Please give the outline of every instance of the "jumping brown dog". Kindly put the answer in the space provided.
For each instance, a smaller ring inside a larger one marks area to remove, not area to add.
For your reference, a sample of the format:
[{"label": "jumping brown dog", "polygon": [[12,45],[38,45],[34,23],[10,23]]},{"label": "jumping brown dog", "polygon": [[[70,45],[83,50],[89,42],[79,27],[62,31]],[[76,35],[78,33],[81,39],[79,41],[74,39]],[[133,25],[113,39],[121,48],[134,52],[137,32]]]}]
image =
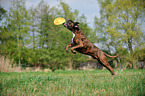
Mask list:
[{"label": "jumping brown dog", "polygon": [[64,23],[63,22],[64,27],[65,27],[71,31],[73,33],[72,44],[68,44],[66,47],[66,51],[68,52],[68,48],[71,47],[71,49],[72,53],[76,53],[76,51],[81,53],[84,54],[92,56],[93,58],[98,60],[99,63],[105,67],[110,71],[112,75],[115,75],[115,73],[113,69],[109,64],[107,60],[106,56],[113,58],[118,56],[120,55],[112,56],[111,56],[107,54],[102,51],[97,47],[90,42],[85,35],[78,25],[79,23],[80,22],[75,22],[71,20],[66,20],[66,24]]}]

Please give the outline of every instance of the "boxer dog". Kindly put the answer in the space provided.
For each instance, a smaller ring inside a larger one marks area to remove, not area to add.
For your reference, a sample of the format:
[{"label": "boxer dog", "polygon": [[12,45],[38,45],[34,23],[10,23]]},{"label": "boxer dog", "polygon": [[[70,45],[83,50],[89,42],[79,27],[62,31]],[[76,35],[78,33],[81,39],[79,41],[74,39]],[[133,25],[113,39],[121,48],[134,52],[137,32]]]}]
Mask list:
[{"label": "boxer dog", "polygon": [[92,56],[93,58],[98,60],[99,63],[105,67],[110,71],[112,75],[115,75],[115,73],[113,69],[109,64],[107,60],[106,56],[113,58],[117,57],[118,56],[120,55],[112,56],[111,56],[107,54],[102,51],[97,47],[89,41],[83,32],[80,28],[78,24],[79,24],[79,22],[75,22],[71,20],[66,20],[66,23],[63,23],[64,27],[65,27],[71,31],[73,35],[72,42],[72,44],[68,44],[66,47],[66,51],[68,52],[68,48],[71,47],[71,49],[72,53],[76,53],[76,51],[81,53],[84,54]]}]

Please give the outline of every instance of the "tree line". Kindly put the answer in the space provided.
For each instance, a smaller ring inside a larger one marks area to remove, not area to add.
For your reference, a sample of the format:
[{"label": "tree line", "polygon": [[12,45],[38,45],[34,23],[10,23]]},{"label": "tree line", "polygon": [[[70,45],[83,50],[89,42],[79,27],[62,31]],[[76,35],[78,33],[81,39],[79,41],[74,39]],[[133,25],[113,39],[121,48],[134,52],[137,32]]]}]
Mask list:
[{"label": "tree line", "polygon": [[121,54],[117,60],[118,63],[125,65],[129,62],[133,65],[133,68],[137,68],[139,66],[138,62],[145,60],[145,39],[144,37],[145,33],[142,27],[144,19],[145,13],[145,4],[143,0],[132,0],[132,2],[129,0],[121,0],[123,1],[115,0],[117,1],[111,0],[98,0],[100,7],[100,11],[101,17],[99,18],[95,17],[94,30],[88,26],[87,19],[84,14],[80,15],[78,10],[72,10],[69,5],[62,1],[58,1],[60,5],[56,6],[51,6],[47,4],[42,0],[36,7],[31,6],[28,10],[25,5],[25,1],[21,0],[11,0],[12,7],[7,11],[0,7],[1,16],[0,14],[0,23],[4,18],[5,20],[0,27],[0,55],[10,55],[10,58],[13,58],[16,63],[20,66],[27,66],[36,67],[40,66],[43,67],[47,67],[53,70],[59,69],[72,68],[77,68],[80,62],[86,62],[89,58],[88,56],[82,55],[78,53],[74,55],[71,52],[67,53],[65,52],[65,48],[67,44],[71,43],[72,33],[61,25],[57,26],[53,24],[53,20],[58,17],[62,17],[66,19],[68,18],[80,22],[80,26],[83,31],[90,41],[95,44],[99,44],[100,49],[104,50],[104,51],[113,55],[116,54]]}]

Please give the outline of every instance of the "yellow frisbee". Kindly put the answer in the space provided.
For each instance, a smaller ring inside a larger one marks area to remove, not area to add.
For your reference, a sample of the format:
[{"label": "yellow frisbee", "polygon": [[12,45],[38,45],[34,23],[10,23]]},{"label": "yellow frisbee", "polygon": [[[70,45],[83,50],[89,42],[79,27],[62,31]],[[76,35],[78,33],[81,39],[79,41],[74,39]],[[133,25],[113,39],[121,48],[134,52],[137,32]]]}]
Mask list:
[{"label": "yellow frisbee", "polygon": [[65,19],[63,18],[57,18],[54,20],[54,24],[57,25],[63,24],[65,21]]}]

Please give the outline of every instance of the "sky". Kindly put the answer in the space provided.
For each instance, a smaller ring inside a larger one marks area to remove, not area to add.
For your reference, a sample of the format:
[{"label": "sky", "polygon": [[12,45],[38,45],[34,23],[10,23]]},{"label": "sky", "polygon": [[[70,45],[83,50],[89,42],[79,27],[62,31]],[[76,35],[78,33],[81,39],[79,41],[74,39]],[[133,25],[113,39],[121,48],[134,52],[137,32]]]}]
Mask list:
[{"label": "sky", "polygon": [[[100,15],[99,12],[100,8],[99,10],[99,5],[97,1],[98,0],[61,0],[63,1],[69,5],[72,10],[72,11],[76,9],[78,10],[80,14],[79,15],[85,14],[84,15],[86,16],[87,20],[88,23],[91,28],[94,28],[94,18],[96,15],[99,19]],[[11,7],[11,3],[9,2],[12,0],[0,0],[0,6],[6,10],[10,9],[8,8]],[[28,8],[32,6],[35,6],[33,7],[37,6],[37,4],[42,0],[26,0],[26,8]],[[58,5],[58,1],[60,0],[44,0],[44,3],[45,1],[48,5],[52,6],[56,6]]]}]

